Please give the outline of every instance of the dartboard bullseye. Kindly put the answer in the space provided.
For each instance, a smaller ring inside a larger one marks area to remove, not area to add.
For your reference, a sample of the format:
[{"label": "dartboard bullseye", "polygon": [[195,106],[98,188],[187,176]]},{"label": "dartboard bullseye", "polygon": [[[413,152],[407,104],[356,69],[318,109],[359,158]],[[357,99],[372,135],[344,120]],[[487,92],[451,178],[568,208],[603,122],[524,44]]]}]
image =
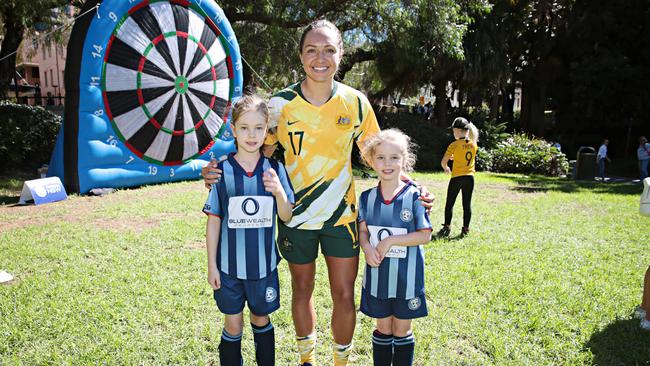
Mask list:
[{"label": "dartboard bullseye", "polygon": [[66,98],[64,124],[56,145],[49,172],[63,179],[68,192],[86,193],[94,188],[116,188],[200,178],[201,167],[212,158],[218,158],[236,150],[229,125],[231,103],[242,94],[242,62],[236,37],[223,11],[214,0],[85,0],[81,13],[86,15],[75,21],[68,45],[65,73]]},{"label": "dartboard bullseye", "polygon": [[132,8],[117,24],[108,42],[102,69],[102,93],[107,115],[119,139],[137,156],[149,162],[161,165],[179,165],[191,160],[206,152],[222,132],[233,91],[233,70],[227,42],[212,20],[187,3],[160,1],[156,2],[144,2]]}]

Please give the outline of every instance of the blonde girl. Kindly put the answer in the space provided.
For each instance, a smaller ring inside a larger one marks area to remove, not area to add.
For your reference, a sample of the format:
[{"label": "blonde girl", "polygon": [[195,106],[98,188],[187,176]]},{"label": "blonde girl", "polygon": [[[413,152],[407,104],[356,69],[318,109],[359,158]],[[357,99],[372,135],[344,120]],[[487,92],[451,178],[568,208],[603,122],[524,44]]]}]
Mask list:
[{"label": "blonde girl", "polygon": [[412,319],[427,316],[427,310],[424,291],[424,259],[421,245],[430,242],[432,227],[425,209],[419,202],[420,191],[412,181],[404,181],[400,178],[413,168],[415,160],[409,137],[397,129],[383,130],[369,139],[362,150],[362,156],[366,163],[374,169],[379,178],[378,186],[361,193],[359,205],[359,232],[360,244],[366,259],[360,310],[365,314],[376,319],[376,328],[372,335],[374,365],[412,365],[415,341],[411,325]]}]

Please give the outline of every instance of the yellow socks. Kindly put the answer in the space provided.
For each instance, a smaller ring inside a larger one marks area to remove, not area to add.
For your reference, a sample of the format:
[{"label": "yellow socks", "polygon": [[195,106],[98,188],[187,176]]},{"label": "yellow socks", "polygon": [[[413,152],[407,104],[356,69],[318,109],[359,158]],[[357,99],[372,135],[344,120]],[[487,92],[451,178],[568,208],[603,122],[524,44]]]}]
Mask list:
[{"label": "yellow socks", "polygon": [[333,350],[333,354],[334,366],[346,366],[348,363],[348,359],[352,349],[352,343],[345,345],[339,345],[335,343],[332,345]]},{"label": "yellow socks", "polygon": [[314,333],[303,337],[296,337],[298,349],[300,356],[300,363],[302,364],[308,362],[315,366],[315,356],[316,334]]}]

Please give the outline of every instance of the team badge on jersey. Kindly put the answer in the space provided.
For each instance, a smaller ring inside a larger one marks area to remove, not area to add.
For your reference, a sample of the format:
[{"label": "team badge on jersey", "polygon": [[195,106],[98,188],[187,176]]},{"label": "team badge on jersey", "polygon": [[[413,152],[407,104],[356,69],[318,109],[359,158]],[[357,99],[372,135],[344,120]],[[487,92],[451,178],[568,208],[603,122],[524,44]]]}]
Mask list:
[{"label": "team badge on jersey", "polygon": [[420,308],[421,304],[421,301],[419,297],[417,297],[409,300],[408,301],[408,308],[413,311],[414,311]]},{"label": "team badge on jersey", "polygon": [[345,115],[342,115],[338,117],[336,124],[336,126],[341,128],[345,128],[349,127],[351,123],[351,119],[349,116]]},{"label": "team badge on jersey", "polygon": [[403,222],[411,222],[413,219],[413,212],[409,209],[405,208],[403,209],[402,209],[400,213],[400,217]]},{"label": "team badge on jersey", "polygon": [[267,303],[270,303],[274,301],[277,297],[277,292],[274,288],[270,287],[267,287],[265,293],[265,299]]}]

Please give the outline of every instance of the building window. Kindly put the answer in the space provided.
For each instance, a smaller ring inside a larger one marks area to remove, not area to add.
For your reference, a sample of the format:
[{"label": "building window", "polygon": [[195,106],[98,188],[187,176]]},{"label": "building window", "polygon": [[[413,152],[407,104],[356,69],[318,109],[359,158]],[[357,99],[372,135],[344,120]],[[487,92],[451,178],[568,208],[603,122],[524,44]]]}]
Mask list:
[{"label": "building window", "polygon": [[48,87],[48,84],[47,71],[44,71],[44,76],[43,80],[44,78],[45,87]]},{"label": "building window", "polygon": [[37,79],[35,78],[39,78],[39,68],[37,67],[32,67],[31,70],[31,77]]},{"label": "building window", "polygon": [[52,86],[54,87],[55,85],[53,77],[53,70],[50,70],[50,81]]},{"label": "building window", "polygon": [[64,71],[61,71],[61,85],[62,83],[61,87],[64,88],[65,86],[65,76]]},{"label": "building window", "polygon": [[51,58],[52,56],[52,52],[51,52],[52,50],[51,43],[48,43],[48,57]]},{"label": "building window", "polygon": [[45,45],[43,44],[41,48],[42,48],[43,61],[44,60],[46,59],[46,54]]}]

